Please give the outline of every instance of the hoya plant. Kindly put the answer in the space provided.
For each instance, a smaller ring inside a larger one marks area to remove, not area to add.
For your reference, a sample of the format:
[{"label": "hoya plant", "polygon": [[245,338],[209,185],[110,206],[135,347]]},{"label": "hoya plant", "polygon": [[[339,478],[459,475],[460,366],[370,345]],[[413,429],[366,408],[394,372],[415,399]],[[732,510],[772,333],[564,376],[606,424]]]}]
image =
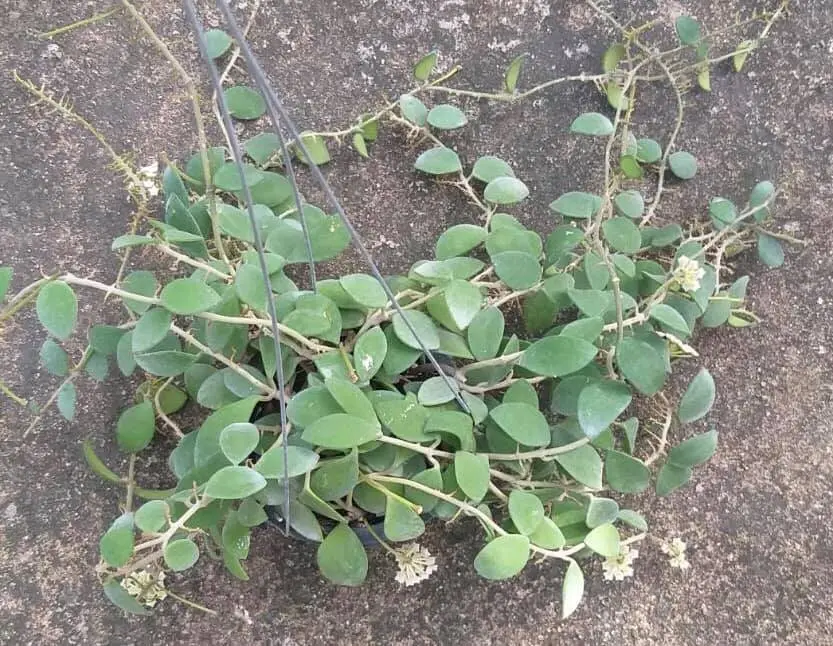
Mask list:
[{"label": "hoya plant", "polygon": [[[245,580],[252,528],[275,523],[297,538],[318,544],[315,560],[322,575],[337,585],[356,586],[369,579],[367,549],[379,545],[397,559],[400,581],[409,586],[428,577],[441,561],[414,543],[428,528],[465,517],[484,540],[472,566],[486,580],[509,579],[539,557],[563,562],[563,616],[571,615],[582,598],[586,566],[596,558],[628,566],[628,546],[644,537],[649,527],[629,496],[651,489],[663,497],[685,485],[717,449],[718,432],[703,422],[716,400],[715,382],[693,345],[698,328],[751,326],[757,320],[745,305],[748,277],[729,277],[727,257],[755,244],[764,264],[777,267],[784,259],[777,233],[770,230],[777,191],[769,180],[753,185],[742,203],[716,196],[701,213],[663,208],[663,190],[671,184],[683,191],[699,170],[694,155],[676,145],[683,114],[682,92],[692,74],[706,91],[709,68],[730,57],[738,71],[759,40],[746,41],[728,55],[710,58],[710,39],[695,20],[682,16],[675,24],[680,43],[665,52],[643,44],[644,29],[621,29],[622,39],[604,53],[601,73],[560,79],[519,91],[523,57],[511,62],[498,92],[451,88],[432,51],[415,65],[416,88],[337,133],[303,133],[284,146],[275,132],[266,130],[242,143],[245,160],[238,159],[235,129],[225,129],[231,146],[203,146],[189,158],[157,168],[125,169],[132,195],[150,216],[112,245],[122,255],[141,246],[143,259],[173,258],[181,269],[173,276],[145,268],[127,272],[111,285],[61,270],[7,296],[12,269],[0,269],[1,321],[32,303],[46,334],[39,356],[47,370],[66,379],[53,397],[66,419],[75,416],[75,378],[82,373],[104,380],[112,363],[139,386],[114,425],[113,440],[129,457],[127,474],[113,472],[85,441],[83,454],[96,474],[126,489],[121,511],[100,539],[99,575],[108,598],[126,610],[142,614],[168,594],[164,573],[188,570],[206,558],[222,560],[231,575]],[[480,222],[453,225],[438,236],[430,258],[408,258],[399,275],[326,275],[316,264],[337,258],[351,243],[350,221],[296,193],[292,160],[312,169],[329,161],[329,148],[347,139],[363,157],[385,123],[419,144],[412,171],[463,192]],[[576,115],[569,132],[584,145],[583,159],[604,169],[600,188],[537,196],[549,203],[551,225],[543,232],[528,227],[529,190],[516,167],[489,153],[464,155],[442,141],[446,132],[467,126],[466,100],[520,101],[565,80],[596,84],[607,107]],[[74,364],[61,344],[77,330],[77,289],[106,292],[123,304],[123,321],[90,327],[88,348]],[[667,81],[679,105],[679,118],[670,135],[644,130],[632,119],[638,83]],[[219,103],[227,118],[257,120],[271,104],[260,91],[238,85],[224,90]],[[141,465],[161,434],[176,438],[168,459],[170,490],[141,488]],[[233,39],[217,30],[201,34],[201,45],[211,59],[227,56]],[[205,413],[199,426],[183,428],[175,414],[188,403]],[[677,368],[692,376],[682,388],[669,388]],[[765,22],[764,39],[780,11],[750,19]]]}]

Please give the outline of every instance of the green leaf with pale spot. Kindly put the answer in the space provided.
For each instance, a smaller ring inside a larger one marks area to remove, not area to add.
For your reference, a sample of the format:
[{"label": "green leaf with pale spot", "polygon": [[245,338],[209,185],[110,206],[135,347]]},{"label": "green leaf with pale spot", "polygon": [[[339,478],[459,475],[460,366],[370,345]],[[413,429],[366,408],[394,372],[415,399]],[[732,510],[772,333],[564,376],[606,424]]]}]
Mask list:
[{"label": "green leaf with pale spot", "polygon": [[360,335],[355,343],[353,354],[356,371],[361,382],[365,382],[371,379],[381,368],[387,353],[387,341],[385,335],[379,327],[375,326]]}]

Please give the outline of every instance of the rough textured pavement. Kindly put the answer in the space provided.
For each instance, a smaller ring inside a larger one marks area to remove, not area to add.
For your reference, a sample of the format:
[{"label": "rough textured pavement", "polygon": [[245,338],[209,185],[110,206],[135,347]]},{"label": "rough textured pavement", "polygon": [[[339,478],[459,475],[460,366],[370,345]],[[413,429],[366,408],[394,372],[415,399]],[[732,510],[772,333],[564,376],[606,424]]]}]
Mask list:
[{"label": "rough textured pavement", "polygon": [[[52,411],[29,438],[21,438],[30,416],[0,399],[0,642],[44,644],[324,644],[831,644],[833,548],[827,514],[833,479],[833,450],[829,421],[833,413],[831,216],[833,147],[833,92],[829,62],[833,46],[833,15],[826,0],[795,1],[791,18],[774,26],[771,39],[738,76],[722,65],[712,73],[712,93],[687,93],[688,116],[679,143],[699,157],[699,179],[670,195],[667,206],[700,215],[714,194],[741,200],[755,181],[769,177],[786,188],[778,209],[779,224],[812,244],[790,249],[784,269],[766,270],[749,254],[737,261],[737,272],[751,274],[750,303],[763,322],[757,329],[707,331],[697,344],[720,389],[712,418],[722,435],[719,452],[688,488],[664,500],[640,499],[658,538],[681,534],[688,542],[692,569],[686,577],[668,568],[655,543],[643,544],[633,580],[606,584],[596,566],[589,575],[586,601],[570,621],[560,623],[560,567],[531,565],[518,580],[500,584],[481,581],[470,566],[479,544],[471,524],[432,529],[425,541],[439,557],[440,570],[430,582],[407,590],[395,585],[393,562],[374,553],[368,586],[345,590],[325,585],[314,568],[314,547],[283,540],[275,531],[261,530],[253,536],[250,583],[236,582],[210,561],[185,577],[170,577],[174,589],[219,611],[216,618],[167,602],[152,618],[127,618],[103,599],[93,573],[99,533],[118,511],[115,492],[85,468],[78,443],[88,435],[111,464],[120,465],[110,439],[115,417],[131,393],[129,383],[81,383],[82,400],[75,423],[66,423]],[[172,157],[187,155],[195,144],[187,105],[169,69],[123,14],[55,39],[60,58],[35,33],[105,10],[107,2],[72,2],[5,0],[5,37],[0,43],[0,263],[16,266],[15,287],[58,267],[110,281],[117,266],[109,241],[124,230],[131,212],[105,157],[87,132],[27,106],[31,99],[9,80],[12,68],[70,97],[119,151],[134,151],[142,163],[164,151]],[[517,53],[530,52],[522,84],[595,69],[612,31],[579,0],[442,1],[348,0],[337,2],[266,1],[250,38],[301,125],[319,129],[346,124],[361,112],[408,88],[411,62],[435,46],[446,61],[465,65],[458,84],[496,87],[506,62]],[[548,223],[546,204],[563,191],[591,188],[600,153],[564,134],[574,114],[604,105],[592,86],[561,86],[529,103],[499,108],[463,102],[474,123],[452,139],[468,157],[493,152],[511,161],[534,195],[519,215],[543,229]],[[387,271],[425,256],[439,231],[476,214],[446,190],[414,177],[401,135],[387,128],[367,162],[344,149],[326,172]],[[29,313],[4,330],[0,346],[2,378],[20,394],[41,400],[56,381],[36,365],[42,334]],[[622,20],[662,18],[669,40],[672,17],[684,10],[714,29],[767,4],[762,2],[664,2],[616,0],[610,9]],[[198,70],[178,3],[149,0],[143,10],[167,41]],[[645,134],[666,137],[671,96],[661,91],[645,96]],[[112,313],[90,294],[83,302],[82,324]],[[160,456],[144,459],[144,469],[162,469]]]}]

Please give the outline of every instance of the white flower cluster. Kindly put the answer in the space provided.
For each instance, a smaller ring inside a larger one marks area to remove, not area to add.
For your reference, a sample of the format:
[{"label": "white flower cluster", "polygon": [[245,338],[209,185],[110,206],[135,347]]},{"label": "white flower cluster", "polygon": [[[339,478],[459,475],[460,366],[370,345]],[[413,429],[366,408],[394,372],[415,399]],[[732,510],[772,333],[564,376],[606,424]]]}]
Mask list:
[{"label": "white flower cluster", "polygon": [[662,551],[670,557],[669,562],[670,566],[685,571],[690,568],[690,564],[686,556],[686,543],[679,538],[677,536],[669,542],[661,546]]},{"label": "white flower cluster", "polygon": [[411,586],[429,578],[431,574],[437,570],[436,559],[424,548],[420,548],[419,544],[413,544],[399,548],[394,548],[393,552],[400,570],[396,575],[395,580],[407,586]]},{"label": "white flower cluster", "polygon": [[121,580],[121,586],[132,596],[139,602],[148,607],[154,607],[157,602],[166,598],[167,594],[164,582],[165,576],[165,572],[161,570],[155,573],[145,569],[138,570],[127,575]]},{"label": "white flower cluster", "polygon": [[687,292],[693,292],[698,290],[701,284],[701,280],[705,274],[705,270],[701,268],[698,261],[683,255],[678,258],[676,267],[673,272],[673,277],[682,289]]},{"label": "white flower cluster", "polygon": [[608,557],[602,564],[603,573],[605,580],[612,581],[621,581],[628,577],[632,576],[634,572],[632,564],[634,560],[638,557],[638,550],[632,549],[627,545],[623,545],[619,554],[613,557]]},{"label": "white flower cluster", "polygon": [[157,181],[157,177],[159,173],[159,167],[158,162],[154,162],[146,166],[139,168],[137,173],[139,180],[138,184],[134,183],[131,187],[133,190],[137,190],[143,193],[147,199],[153,198],[159,194],[159,186]]}]

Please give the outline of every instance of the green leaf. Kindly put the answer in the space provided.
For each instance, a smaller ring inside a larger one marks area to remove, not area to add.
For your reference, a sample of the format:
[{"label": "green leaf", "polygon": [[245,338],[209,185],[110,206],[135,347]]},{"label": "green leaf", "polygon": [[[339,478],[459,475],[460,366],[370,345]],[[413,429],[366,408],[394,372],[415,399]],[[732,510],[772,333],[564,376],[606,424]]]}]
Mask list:
[{"label": "green leaf", "polygon": [[595,136],[609,136],[613,134],[614,130],[613,123],[605,115],[594,112],[588,112],[582,114],[573,121],[570,127],[570,132],[584,135]]},{"label": "green leaf", "polygon": [[365,393],[355,385],[349,381],[338,376],[333,375],[326,378],[325,383],[325,387],[333,398],[347,414],[362,418],[374,424],[378,421],[372,405]]},{"label": "green leaf", "polygon": [[488,490],[488,486],[490,481],[489,462],[485,456],[464,451],[457,451],[454,455],[454,472],[458,485],[467,498],[475,502],[482,500]]},{"label": "green leaf", "polygon": [[324,539],[320,524],[314,513],[306,506],[294,500],[290,502],[290,527],[306,539],[316,542],[320,542]]},{"label": "green leaf", "polygon": [[514,177],[503,176],[495,178],[488,183],[484,190],[484,198],[490,202],[501,205],[518,203],[529,196],[529,190],[525,184],[520,180]]},{"label": "green leaf", "polygon": [[365,382],[370,380],[381,368],[387,352],[387,343],[385,335],[379,327],[375,326],[359,336],[355,344],[353,353],[355,364],[355,369],[361,382]]},{"label": "green leaf", "polygon": [[142,353],[138,353],[134,354],[135,361],[140,368],[151,374],[162,377],[172,377],[181,374],[191,365],[196,361],[198,355],[177,351],[167,351],[162,351]]},{"label": "green leaf", "polygon": [[[514,177],[515,175],[512,169],[507,162],[495,156],[486,155],[477,159],[472,170],[472,176],[487,184],[500,177]],[[474,225],[465,225],[469,227]]]},{"label": "green leaf", "polygon": [[[213,182],[218,189],[229,192],[238,192],[243,189],[243,185],[238,167],[234,162],[225,162],[216,169],[213,178]],[[243,174],[246,184],[250,187],[254,186],[263,179],[263,173],[253,165],[247,164],[243,164]]]},{"label": "green leaf", "polygon": [[519,251],[506,251],[497,254],[491,258],[497,276],[510,288],[514,290],[521,290],[530,288],[540,280],[542,275],[542,268],[538,259],[530,253]]},{"label": "green leaf", "polygon": [[255,425],[247,422],[239,422],[231,424],[223,429],[220,435],[220,447],[223,453],[232,464],[238,464],[244,461],[254,450],[258,446],[260,439],[260,433]]},{"label": "green leaf", "polygon": [[617,194],[613,201],[615,210],[619,215],[634,219],[640,219],[644,212],[644,199],[641,193],[635,190],[629,190]]},{"label": "green leaf", "polygon": [[57,407],[62,416],[69,421],[72,421],[75,415],[77,395],[75,386],[72,382],[68,381],[61,386],[58,392],[57,401]]},{"label": "green leaf", "polygon": [[549,205],[550,209],[563,216],[568,218],[581,219],[589,219],[597,212],[601,205],[602,199],[598,196],[590,193],[573,191],[563,194]]},{"label": "green leaf", "polygon": [[657,321],[665,328],[683,337],[689,336],[691,332],[685,320],[680,313],[669,305],[661,303],[651,307],[649,314],[650,319]]},{"label": "green leaf", "polygon": [[675,22],[675,27],[676,33],[682,45],[695,46],[701,41],[701,28],[699,23],[691,17],[686,15],[682,15],[677,18]]},{"label": "green leaf", "polygon": [[117,580],[113,579],[103,585],[103,590],[107,598],[115,605],[124,611],[132,614],[143,615],[148,615],[152,614],[146,607],[141,604],[123,588]]},{"label": "green leaf", "polygon": [[388,298],[384,290],[376,278],[366,274],[352,274],[341,277],[339,282],[350,297],[363,306],[372,309],[378,309],[386,306],[388,302]]},{"label": "green leaf", "polygon": [[40,352],[40,359],[47,371],[56,376],[66,376],[69,371],[69,360],[66,351],[51,338],[47,338],[42,345]]},{"label": "green leaf", "polygon": [[703,368],[694,378],[689,385],[679,404],[678,417],[682,423],[688,423],[704,417],[711,408],[715,399],[715,386],[713,378],[707,369]]},{"label": "green leaf", "polygon": [[391,496],[387,497],[384,521],[384,534],[390,540],[396,542],[409,541],[417,538],[425,532],[425,524],[421,517],[410,507]]},{"label": "green leaf", "polygon": [[184,538],[169,542],[165,547],[164,552],[164,560],[167,567],[174,571],[183,571],[193,566],[197,561],[199,557],[199,550],[196,544],[190,538]]},{"label": "green leaf", "polygon": [[497,537],[482,548],[475,558],[474,567],[478,574],[484,578],[491,580],[501,580],[510,578],[518,574],[528,562],[530,554],[530,541],[526,536],[511,534]]},{"label": "green leaf", "polygon": [[140,318],[132,332],[131,343],[133,352],[144,352],[149,350],[160,344],[166,337],[169,334],[172,321],[172,316],[170,312],[161,308],[152,308],[144,313]]},{"label": "green leaf", "polygon": [[[435,350],[439,348],[439,339],[436,326],[430,318],[422,312],[415,310],[405,310],[404,315],[397,312],[391,319],[393,330],[400,341],[408,347],[418,350],[422,350],[423,346],[429,350]],[[408,327],[409,322],[414,332]]]},{"label": "green leaf", "polygon": [[606,83],[605,90],[606,97],[610,106],[615,110],[619,110],[623,113],[628,110],[630,102],[628,96],[624,94],[622,87],[613,81]]},{"label": "green leaf", "polygon": [[209,478],[205,488],[205,495],[211,498],[222,499],[240,499],[245,498],[263,489],[267,483],[263,475],[253,469],[242,466],[228,466],[220,469]]},{"label": "green leaf", "polygon": [[[278,153],[279,155],[280,143],[274,132],[263,132],[252,137],[244,142],[244,148],[247,155],[251,158],[259,165],[263,166]],[[197,179],[202,179],[201,164]],[[225,152],[224,149],[220,161],[221,164],[224,157]],[[199,160],[199,154],[195,156]]]},{"label": "green leaf", "polygon": [[612,450],[607,450],[605,464],[605,476],[611,489],[623,493],[635,494],[644,491],[650,483],[650,470],[640,461],[624,453]]},{"label": "green leaf", "polygon": [[605,221],[602,225],[602,229],[606,240],[614,249],[623,253],[630,254],[636,253],[641,248],[641,234],[639,229],[631,220],[626,217],[616,217]]},{"label": "green leaf", "polygon": [[257,91],[245,86],[233,86],[224,90],[224,96],[230,114],[237,119],[246,120],[256,119],[262,116],[266,110],[266,104],[264,99]]},{"label": "green leaf", "polygon": [[662,157],[662,149],[658,142],[649,138],[642,138],[637,140],[637,146],[636,157],[639,162],[644,163],[657,163]]},{"label": "green leaf", "polygon": [[4,302],[13,274],[13,269],[10,267],[0,267],[0,303]]},{"label": "green leaf", "polygon": [[[122,283],[122,289],[127,292],[148,297],[152,297],[156,291],[157,285],[156,279],[152,272],[144,270],[131,272]],[[130,310],[136,314],[141,314],[150,308],[151,304],[124,297],[125,306]]]},{"label": "green leaf", "polygon": [[576,610],[580,603],[584,592],[584,576],[580,567],[576,562],[571,560],[565,574],[562,589],[562,619],[566,619]]},{"label": "green leaf", "polygon": [[643,171],[636,157],[632,155],[625,155],[619,158],[620,169],[626,178],[631,179],[640,179],[643,175]]},{"label": "green leaf", "polygon": [[710,76],[710,70],[708,66],[704,64],[699,70],[697,76],[697,80],[699,87],[705,91],[711,91]]},{"label": "green leaf", "polygon": [[609,47],[604,53],[601,60],[602,69],[605,73],[609,73],[615,70],[619,63],[627,54],[625,46],[620,43],[615,43]]},{"label": "green leaf", "polygon": [[581,339],[563,336],[551,336],[545,337],[534,343],[525,350],[517,364],[537,374],[553,377],[565,375],[578,371],[592,361],[598,352],[598,348],[592,344]]},{"label": "green leaf", "polygon": [[618,519],[630,526],[638,530],[643,532],[648,530],[648,525],[643,516],[635,511],[627,509],[621,509],[618,514]]},{"label": "green leaf", "polygon": [[486,239],[487,233],[483,227],[470,224],[459,224],[451,227],[442,234],[437,241],[435,249],[435,257],[439,260],[446,260],[453,257],[464,255],[480,244]]},{"label": "green leaf", "polygon": [[646,342],[633,337],[627,337],[618,344],[615,355],[616,362],[623,376],[641,393],[649,396],[655,394],[661,390],[667,377],[665,359],[650,345]]},{"label": "green leaf", "polygon": [[521,54],[512,60],[505,72],[504,77],[504,90],[510,94],[514,94],[524,61],[526,57],[526,54]]},{"label": "green leaf", "polygon": [[118,345],[126,331],[115,326],[105,325],[94,325],[89,329],[88,336],[90,345],[92,349],[99,353],[107,356],[116,354]]},{"label": "green leaf", "polygon": [[421,58],[416,64],[413,69],[414,77],[419,81],[425,81],[430,77],[438,58],[438,50],[433,50]]},{"label": "green leaf", "polygon": [[604,430],[619,417],[622,412],[630,405],[632,397],[628,386],[620,382],[606,380],[604,381],[596,381],[583,388],[578,398],[577,417],[582,430],[588,438],[594,439]]},{"label": "green leaf", "polygon": [[742,69],[751,51],[756,47],[757,43],[755,40],[743,40],[738,46],[732,58],[733,66],[735,72],[740,72]]},{"label": "green leaf", "polygon": [[125,452],[134,453],[141,451],[148,446],[153,437],[155,429],[155,417],[153,405],[149,400],[129,408],[122,412],[118,420],[116,430],[116,438],[120,448]]},{"label": "green leaf", "polygon": [[467,329],[467,340],[474,358],[479,361],[495,357],[498,353],[503,336],[505,324],[503,314],[498,308],[490,306],[481,310],[472,320]]},{"label": "green leaf", "polygon": [[367,577],[368,561],[364,547],[359,539],[346,523],[339,523],[327,536],[317,549],[317,564],[323,576],[334,584],[349,586],[357,586],[362,584]]},{"label": "green leaf", "polygon": [[656,486],[656,492],[658,496],[662,497],[671,493],[685,484],[689,481],[693,473],[691,468],[679,466],[670,463],[666,463],[660,470],[657,477]]},{"label": "green leaf", "polygon": [[419,388],[418,397],[419,403],[425,406],[436,406],[454,400],[459,390],[459,386],[455,380],[451,377],[447,379],[441,376],[435,376],[424,381]]},{"label": "green leaf", "polygon": [[619,506],[613,499],[592,496],[588,505],[585,522],[588,528],[595,528],[607,523],[611,523],[616,520],[618,516]]},{"label": "green leaf", "polygon": [[107,356],[97,352],[92,351],[89,355],[83,369],[89,376],[98,381],[104,381],[109,373],[109,362]]},{"label": "green leaf", "polygon": [[759,232],[757,247],[759,257],[764,264],[772,268],[782,266],[785,258],[783,249],[779,241],[773,237]]},{"label": "green leaf", "polygon": [[325,164],[331,159],[325,139],[319,135],[307,133],[302,133],[300,141],[308,152],[304,153],[298,146],[297,153],[299,160],[306,164],[312,164],[318,166]]},{"label": "green leaf", "polygon": [[428,112],[426,120],[428,124],[436,128],[444,130],[450,130],[462,127],[467,123],[467,119],[464,113],[460,109],[455,106],[447,104],[441,104],[434,107]]},{"label": "green leaf", "polygon": [[43,286],[38,293],[36,301],[36,311],[39,321],[47,331],[58,339],[65,340],[71,335],[76,325],[78,312],[78,304],[77,299],[71,287],[63,281],[53,281]]},{"label": "green leaf", "polygon": [[729,200],[719,197],[711,199],[709,206],[709,213],[713,221],[719,228],[723,226],[732,224],[736,219],[738,214],[736,206]]},{"label": "green leaf", "polygon": [[571,451],[556,455],[555,459],[564,470],[577,481],[594,489],[602,489],[602,462],[600,456],[591,445],[583,445]]},{"label": "green leaf", "polygon": [[518,490],[514,490],[510,492],[508,503],[508,508],[511,519],[513,523],[520,533],[529,536],[533,535],[539,527],[544,519],[545,515],[544,506],[539,497],[531,493]]},{"label": "green leaf", "polygon": [[305,441],[313,445],[331,449],[346,449],[361,445],[376,439],[380,433],[379,425],[361,417],[345,414],[333,414],[321,418],[312,423],[304,430],[302,437]]},{"label": "green leaf", "polygon": [[437,146],[421,153],[415,162],[415,168],[426,173],[434,175],[440,175],[457,172],[462,170],[462,165],[456,152],[444,146]]},{"label": "green leaf", "polygon": [[358,451],[354,448],[350,453],[342,457],[321,461],[311,475],[310,482],[310,490],[323,500],[331,501],[340,499],[349,494],[358,483],[359,479]]},{"label": "green leaf", "polygon": [[406,441],[417,442],[430,441],[433,437],[425,434],[423,430],[428,414],[427,408],[418,403],[414,394],[410,393],[402,399],[382,401],[377,404],[377,410],[381,423],[396,436]]},{"label": "green leaf", "polygon": [[611,558],[618,556],[621,550],[619,532],[612,524],[608,523],[594,528],[584,539],[585,546],[604,557]]},{"label": "green leaf", "polygon": [[160,531],[168,522],[170,511],[168,504],[164,501],[160,500],[151,500],[139,507],[135,513],[134,520],[137,527],[143,532],[148,533]]},{"label": "green leaf", "polygon": [[215,290],[205,283],[194,279],[183,278],[171,281],[163,289],[160,295],[161,304],[170,311],[180,315],[191,315],[207,311],[220,303],[220,297]]},{"label": "green leaf", "polygon": [[517,381],[508,388],[504,394],[502,404],[515,403],[521,403],[533,407],[537,410],[539,406],[538,396],[534,386],[525,380]]},{"label": "green leaf", "polygon": [[448,283],[442,291],[430,299],[426,305],[429,313],[435,320],[454,332],[461,332],[465,330],[480,310],[483,300],[483,296],[479,289],[468,281],[456,279]]},{"label": "green leaf", "polygon": [[230,47],[232,43],[232,38],[222,30],[218,29],[212,29],[204,32],[205,43],[208,56],[213,59],[222,56]]},{"label": "green leaf", "polygon": [[287,477],[293,478],[311,471],[319,463],[319,455],[315,452],[300,446],[290,445],[286,446],[286,459],[289,471],[284,470],[284,449],[283,445],[275,443],[264,453],[254,466],[255,470],[266,478],[282,480]]},{"label": "green leaf", "polygon": [[368,158],[368,152],[365,140],[362,134],[358,132],[353,134],[352,140],[352,144],[355,150],[364,158]]},{"label": "green leaf", "polygon": [[125,234],[114,239],[111,245],[111,250],[116,251],[126,248],[138,246],[143,246],[157,243],[151,236],[139,235]]},{"label": "green leaf", "polygon": [[199,428],[194,449],[194,459],[198,465],[204,464],[214,457],[220,450],[220,436],[223,429],[235,422],[247,422],[251,417],[254,407],[258,401],[258,397],[249,397],[236,402],[225,405],[208,416]]},{"label": "green leaf", "polygon": [[525,403],[504,403],[491,410],[490,416],[505,433],[521,444],[528,446],[541,447],[546,446],[552,441],[548,422],[538,408]]},{"label": "green leaf", "polygon": [[696,175],[697,169],[697,163],[695,157],[686,151],[677,151],[669,156],[668,160],[669,166],[673,174],[680,179],[686,180],[691,179]]},{"label": "green leaf", "polygon": [[[410,480],[438,491],[443,491],[443,484],[442,475],[438,467],[433,467],[418,473],[410,478]],[[404,496],[412,502],[421,506],[424,513],[428,513],[439,503],[439,499],[429,494],[411,487],[405,486],[404,491]]]},{"label": "green leaf", "polygon": [[428,108],[417,98],[409,94],[405,94],[400,97],[399,102],[400,110],[403,117],[418,126],[425,126],[428,113]]},{"label": "green leaf", "polygon": [[528,536],[532,544],[547,549],[555,550],[559,549],[565,545],[566,540],[560,529],[550,518],[544,517],[534,532]]},{"label": "green leaf", "polygon": [[668,463],[680,467],[693,467],[706,462],[714,455],[717,446],[718,434],[716,430],[711,431],[697,435],[684,441],[673,448],[668,454]]},{"label": "green leaf", "polygon": [[99,546],[101,556],[108,565],[115,568],[125,565],[133,555],[134,545],[133,513],[125,513],[116,519],[100,539]]}]

